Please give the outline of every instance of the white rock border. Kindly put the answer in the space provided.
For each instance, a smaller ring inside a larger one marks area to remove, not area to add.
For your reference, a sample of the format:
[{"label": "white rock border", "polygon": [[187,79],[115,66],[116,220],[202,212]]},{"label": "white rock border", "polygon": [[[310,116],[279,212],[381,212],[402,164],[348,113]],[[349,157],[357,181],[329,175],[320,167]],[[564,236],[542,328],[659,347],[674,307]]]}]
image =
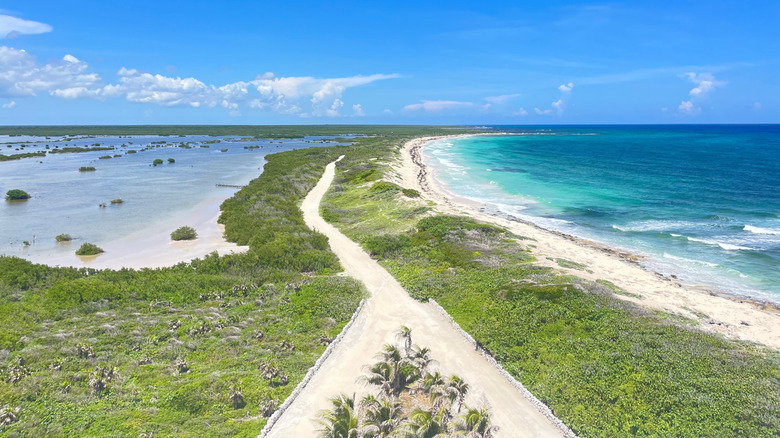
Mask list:
[{"label": "white rock border", "polygon": [[360,303],[350,320],[343,328],[337,336],[328,346],[324,352],[317,360],[313,366],[309,369],[307,373],[288,397],[269,418],[266,424],[257,438],[266,438],[275,424],[306,386],[328,358],[336,347],[340,342],[359,315],[366,301],[364,298]]},{"label": "white rock border", "polygon": [[553,413],[548,406],[536,398],[522,383],[518,381],[510,374],[490,355],[477,343],[473,337],[460,327],[460,326],[448,312],[433,299],[429,298],[428,302],[446,318],[447,318],[456,330],[471,343],[480,354],[500,372],[502,376],[510,382],[528,400],[554,425],[568,438],[578,438],[578,436]]}]

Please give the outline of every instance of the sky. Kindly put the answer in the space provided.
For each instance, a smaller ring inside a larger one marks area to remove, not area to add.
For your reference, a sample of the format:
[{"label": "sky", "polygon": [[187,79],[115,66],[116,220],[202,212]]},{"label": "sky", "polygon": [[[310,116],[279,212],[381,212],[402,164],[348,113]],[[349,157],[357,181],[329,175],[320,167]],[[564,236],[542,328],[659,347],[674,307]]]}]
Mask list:
[{"label": "sky", "polygon": [[780,115],[780,5],[779,1],[674,1],[597,3],[593,2],[357,1],[353,2],[185,1],[136,0],[131,2],[7,0],[0,3],[0,125],[141,124],[441,124],[499,125],[665,123],[779,123]]}]

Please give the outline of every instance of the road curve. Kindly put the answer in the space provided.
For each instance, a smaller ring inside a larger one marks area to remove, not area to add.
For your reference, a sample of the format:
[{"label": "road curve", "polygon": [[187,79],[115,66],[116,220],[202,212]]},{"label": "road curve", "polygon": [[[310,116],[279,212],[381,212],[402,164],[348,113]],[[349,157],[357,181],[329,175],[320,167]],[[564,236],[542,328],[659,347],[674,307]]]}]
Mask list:
[{"label": "road curve", "polygon": [[355,243],[322,219],[319,213],[320,201],[330,186],[335,174],[335,162],[328,164],[321,179],[304,200],[301,207],[306,225],[328,236],[332,251],[338,256],[347,275],[363,282],[371,295],[351,327],[319,370],[270,430],[267,437],[315,437],[320,426],[316,420],[318,412],[329,407],[328,399],[340,393],[364,395],[369,391],[355,380],[363,373],[362,366],[371,363],[384,344],[396,342],[394,333],[402,324],[411,327],[413,343],[429,347],[440,371],[444,375],[457,374],[470,384],[471,391],[465,402],[471,405],[486,403],[492,410],[494,423],[500,427],[499,437],[560,437],[565,435],[527,399],[458,332],[450,321],[431,305],[414,301],[392,276]]}]

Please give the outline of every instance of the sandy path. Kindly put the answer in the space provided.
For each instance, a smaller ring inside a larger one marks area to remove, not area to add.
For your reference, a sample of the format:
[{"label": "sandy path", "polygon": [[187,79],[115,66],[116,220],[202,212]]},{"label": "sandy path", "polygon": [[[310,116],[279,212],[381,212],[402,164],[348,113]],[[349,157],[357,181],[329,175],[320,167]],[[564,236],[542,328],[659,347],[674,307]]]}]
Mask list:
[{"label": "sandy path", "polygon": [[[435,201],[438,211],[451,214],[466,215],[484,222],[502,226],[517,234],[535,239],[533,251],[541,265],[546,265],[589,280],[605,279],[642,298],[616,296],[643,306],[683,315],[699,321],[698,328],[733,338],[760,343],[780,350],[780,311],[775,307],[736,298],[719,296],[710,293],[706,289],[682,285],[672,278],[660,276],[644,269],[636,263],[637,257],[632,254],[611,249],[603,245],[549,231],[535,225],[489,214],[490,207],[454,195],[438,182],[429,167],[425,165],[421,149],[429,142],[443,137],[413,139],[404,146],[396,169],[401,186],[421,190],[424,199]],[[586,265],[592,272],[562,268],[546,257],[561,258]]]},{"label": "sandy path", "polygon": [[310,382],[273,427],[268,437],[314,437],[319,426],[315,419],[318,412],[329,406],[328,399],[340,393],[364,395],[367,389],[355,381],[362,373],[363,365],[370,363],[385,343],[396,343],[394,332],[402,325],[410,326],[414,343],[430,348],[442,374],[458,374],[471,385],[472,391],[467,399],[468,404],[478,404],[484,400],[492,409],[494,424],[501,426],[500,435],[506,437],[543,436],[564,436],[558,429],[495,368],[486,361],[462,335],[458,333],[449,321],[431,305],[420,303],[412,299],[393,277],[357,245],[320,217],[319,212],[320,201],[332,182],[335,171],[335,163],[330,163],[321,180],[304,200],[301,208],[308,226],[325,234],[329,239],[331,248],[339,258],[347,274],[363,282],[371,294],[362,311],[343,339]]}]

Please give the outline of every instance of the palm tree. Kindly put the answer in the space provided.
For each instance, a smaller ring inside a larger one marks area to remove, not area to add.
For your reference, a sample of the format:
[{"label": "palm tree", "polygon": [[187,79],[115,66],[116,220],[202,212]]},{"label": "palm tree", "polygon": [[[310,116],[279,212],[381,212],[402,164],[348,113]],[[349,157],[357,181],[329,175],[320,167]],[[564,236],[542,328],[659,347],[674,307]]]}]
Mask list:
[{"label": "palm tree", "polygon": [[490,424],[491,416],[487,407],[483,406],[479,409],[473,409],[466,406],[466,412],[461,416],[461,420],[455,426],[456,436],[464,436],[468,438],[495,438],[500,427]]},{"label": "palm tree", "polygon": [[421,377],[421,373],[408,358],[404,358],[398,348],[392,345],[386,344],[379,356],[381,360],[368,368],[368,374],[360,379],[366,383],[369,383],[380,387],[380,392],[386,397],[393,395],[397,395],[404,390]]},{"label": "palm tree", "polygon": [[412,360],[421,372],[422,373],[426,373],[428,367],[436,361],[431,357],[431,350],[426,347],[421,348],[415,348]]},{"label": "palm tree", "polygon": [[400,424],[403,413],[400,402],[395,398],[376,399],[373,395],[368,395],[362,399],[360,405],[363,410],[363,426],[360,433],[366,438],[383,437],[391,436]]},{"label": "palm tree", "polygon": [[410,328],[402,325],[396,333],[396,339],[404,342],[404,346],[405,352],[407,357],[410,357],[410,353],[412,345],[411,332]]},{"label": "palm tree", "polygon": [[358,416],[355,410],[355,394],[351,398],[344,393],[331,399],[332,409],[328,410],[324,410],[319,413],[319,422],[323,427],[320,431],[320,438],[358,438]]},{"label": "palm tree", "polygon": [[457,402],[458,406],[457,412],[459,413],[464,401],[465,397],[469,390],[469,385],[462,379],[459,376],[453,375],[448,379],[446,390],[448,397],[452,403]]},{"label": "palm tree", "polygon": [[407,432],[406,436],[410,438],[433,438],[442,436],[446,436],[447,428],[446,420],[444,419],[441,411],[428,411],[417,406],[409,416],[409,420],[405,425]]}]

